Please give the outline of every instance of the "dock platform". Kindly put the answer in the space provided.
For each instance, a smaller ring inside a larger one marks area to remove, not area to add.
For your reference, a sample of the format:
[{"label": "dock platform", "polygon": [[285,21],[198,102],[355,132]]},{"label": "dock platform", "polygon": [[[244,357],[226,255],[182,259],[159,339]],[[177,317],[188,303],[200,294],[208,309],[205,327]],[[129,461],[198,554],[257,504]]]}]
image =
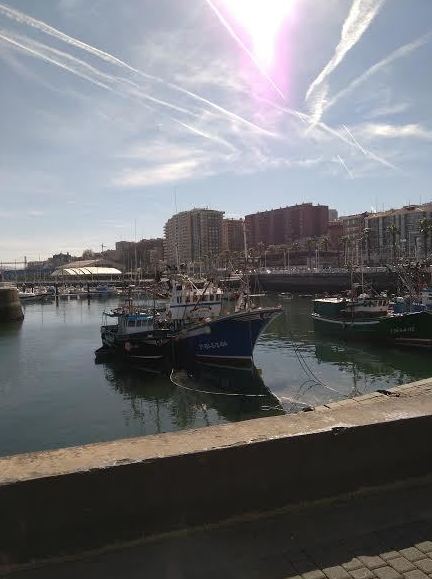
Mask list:
[{"label": "dock platform", "polygon": [[[302,577],[309,579],[395,579],[400,576],[416,579],[432,576],[432,508],[431,494],[432,440],[432,379],[327,404],[295,415],[266,418],[208,428],[16,456],[0,458],[0,560],[3,572],[17,570],[17,577],[172,577]],[[52,566],[34,567],[49,559],[58,561]]]}]

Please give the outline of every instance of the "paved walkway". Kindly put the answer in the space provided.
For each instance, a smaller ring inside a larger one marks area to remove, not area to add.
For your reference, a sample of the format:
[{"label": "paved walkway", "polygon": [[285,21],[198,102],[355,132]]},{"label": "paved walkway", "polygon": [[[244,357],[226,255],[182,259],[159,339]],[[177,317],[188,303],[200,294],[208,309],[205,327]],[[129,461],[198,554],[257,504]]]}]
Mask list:
[{"label": "paved walkway", "polygon": [[246,521],[216,528],[203,529],[89,557],[80,561],[51,565],[38,569],[12,574],[13,579],[73,579],[77,578],[108,579],[148,579],[200,579],[204,578],[277,579],[291,578],[318,579],[396,579],[403,576],[409,579],[425,579],[432,576],[432,481],[423,481],[414,485],[377,491],[343,501],[306,507],[270,517]]}]

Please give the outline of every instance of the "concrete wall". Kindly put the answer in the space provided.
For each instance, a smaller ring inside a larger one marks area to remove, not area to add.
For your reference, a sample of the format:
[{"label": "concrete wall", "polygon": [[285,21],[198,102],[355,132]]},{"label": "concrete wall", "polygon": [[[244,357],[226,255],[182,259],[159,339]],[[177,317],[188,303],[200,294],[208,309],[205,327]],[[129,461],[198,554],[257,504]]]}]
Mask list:
[{"label": "concrete wall", "polygon": [[432,382],[423,381],[389,396],[380,393],[353,401],[345,401],[296,415],[262,419],[192,431],[133,439],[40,453],[0,458],[0,563],[5,566],[38,558],[77,552],[112,543],[222,520],[247,513],[270,510],[299,502],[334,496],[371,485],[378,485],[429,473],[432,465]]},{"label": "concrete wall", "polygon": [[2,282],[0,285],[0,323],[5,322],[14,322],[23,320],[24,316],[19,297],[17,288],[10,286],[6,283]]},{"label": "concrete wall", "polygon": [[[258,274],[256,278],[252,278],[251,282],[258,281],[257,286],[266,291],[287,291],[311,293],[330,291],[336,292],[351,289],[351,278],[349,273],[304,272],[295,274],[274,273],[268,274],[262,273]],[[374,289],[379,291],[388,290],[396,290],[397,286],[397,275],[387,272],[367,273],[364,278],[366,284],[371,284]],[[357,284],[360,282],[360,274],[356,273],[354,280]]]}]

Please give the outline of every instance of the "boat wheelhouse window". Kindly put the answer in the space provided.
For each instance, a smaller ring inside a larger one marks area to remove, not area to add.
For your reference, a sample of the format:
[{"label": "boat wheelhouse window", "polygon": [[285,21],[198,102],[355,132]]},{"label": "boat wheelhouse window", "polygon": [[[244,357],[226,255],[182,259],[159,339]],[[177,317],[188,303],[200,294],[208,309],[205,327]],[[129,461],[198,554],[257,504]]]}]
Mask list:
[{"label": "boat wheelhouse window", "polygon": [[142,323],[141,320],[137,320],[136,323],[136,327],[140,327]]},{"label": "boat wheelhouse window", "polygon": [[210,301],[214,301],[214,294],[210,294]]},{"label": "boat wheelhouse window", "polygon": [[135,320],[129,320],[128,323],[128,327],[135,327]]}]

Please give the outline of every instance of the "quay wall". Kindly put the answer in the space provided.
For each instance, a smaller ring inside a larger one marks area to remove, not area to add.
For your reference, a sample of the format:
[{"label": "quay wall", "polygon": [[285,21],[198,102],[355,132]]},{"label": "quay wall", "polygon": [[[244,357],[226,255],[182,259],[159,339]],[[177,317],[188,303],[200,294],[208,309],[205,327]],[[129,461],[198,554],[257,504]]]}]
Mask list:
[{"label": "quay wall", "polygon": [[[266,291],[274,292],[285,291],[310,293],[313,294],[319,292],[338,292],[351,289],[351,275],[347,272],[305,272],[291,273],[275,272],[273,273],[261,273],[257,275],[255,279],[257,286]],[[364,275],[365,284],[370,284],[375,290],[380,291],[389,290],[396,291],[398,282],[396,274],[389,272],[371,272]],[[359,283],[359,274],[356,274],[354,281]]]},{"label": "quay wall", "polygon": [[23,310],[20,301],[18,291],[16,287],[12,287],[4,283],[0,283],[0,323],[5,322],[21,321],[24,317]]},{"label": "quay wall", "polygon": [[8,457],[0,459],[0,571],[41,558],[57,557],[158,534],[226,520],[233,517],[271,510],[357,491],[362,488],[390,483],[430,473],[432,465],[432,379],[411,384],[381,393],[374,393],[352,400],[345,400],[294,415],[260,419],[200,429]]}]

